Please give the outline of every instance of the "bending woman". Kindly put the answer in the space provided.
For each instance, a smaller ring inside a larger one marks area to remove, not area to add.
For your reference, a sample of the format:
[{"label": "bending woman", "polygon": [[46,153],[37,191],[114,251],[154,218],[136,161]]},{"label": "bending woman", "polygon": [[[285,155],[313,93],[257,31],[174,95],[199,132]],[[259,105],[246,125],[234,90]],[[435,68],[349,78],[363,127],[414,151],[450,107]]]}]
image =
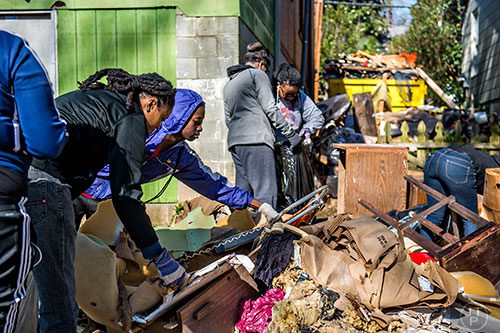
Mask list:
[{"label": "bending woman", "polygon": [[[163,122],[161,127],[149,135],[146,141],[146,153],[148,157],[141,169],[142,174],[141,183],[148,183],[169,176],[173,176],[207,198],[215,200],[235,209],[243,209],[249,207],[257,209],[265,216],[268,221],[274,218],[278,213],[267,203],[263,203],[257,200],[247,191],[231,185],[226,178],[217,173],[213,173],[201,160],[185,141],[192,141],[198,138],[203,129],[202,125],[205,115],[205,104],[201,96],[192,90],[178,89],[175,98],[175,105],[169,118]],[[100,201],[112,197],[112,185],[109,180],[110,166],[106,166],[99,173],[95,181],[85,193],[85,197]],[[184,273],[184,268],[174,260],[166,249],[162,248],[160,254],[153,259],[162,276],[176,278],[179,272]]]},{"label": "bending woman", "polygon": [[[75,285],[74,266],[76,234],[72,201],[92,184],[97,174],[106,164],[110,164],[110,182],[113,194],[113,204],[117,213],[145,257],[151,259],[161,254],[162,249],[151,226],[150,220],[141,201],[140,170],[144,159],[144,142],[148,134],[154,131],[170,113],[174,102],[175,91],[170,82],[157,74],[132,75],[120,69],[104,69],[91,76],[80,85],[80,89],[56,98],[56,107],[67,124],[69,138],[59,157],[45,161],[35,159],[29,171],[28,197],[31,204],[27,209],[32,218],[38,244],[43,254],[43,260],[33,271],[40,299],[40,332],[76,332],[76,319],[78,308],[75,298]],[[98,81],[107,76],[107,85]],[[177,279],[170,283],[176,285]]]}]

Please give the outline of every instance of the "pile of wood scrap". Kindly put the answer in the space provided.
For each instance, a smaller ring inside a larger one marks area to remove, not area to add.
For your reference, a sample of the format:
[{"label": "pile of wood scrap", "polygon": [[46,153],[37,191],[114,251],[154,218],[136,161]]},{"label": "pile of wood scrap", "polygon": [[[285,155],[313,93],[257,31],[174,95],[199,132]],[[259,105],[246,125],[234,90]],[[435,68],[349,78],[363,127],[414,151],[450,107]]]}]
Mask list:
[{"label": "pile of wood scrap", "polygon": [[334,60],[327,60],[325,68],[327,78],[369,78],[373,79],[380,78],[384,80],[389,79],[399,79],[395,74],[404,75],[408,79],[423,79],[426,83],[445,103],[449,108],[456,109],[460,108],[431,78],[422,68],[416,66],[417,53],[410,54],[404,53],[397,55],[384,55],[378,54],[372,55],[363,51],[358,51],[353,54],[338,54],[338,58]]},{"label": "pile of wood scrap", "polygon": [[403,53],[399,55],[378,55],[380,54],[371,55],[363,51],[359,51],[353,54],[339,54],[336,60],[327,61],[327,66],[332,67],[343,77],[352,78],[357,78],[361,77],[366,78],[374,78],[380,76],[384,73],[388,73],[391,74],[396,71],[415,76],[416,78],[417,75],[414,69],[415,67],[415,62],[417,57],[415,53],[409,54]]}]

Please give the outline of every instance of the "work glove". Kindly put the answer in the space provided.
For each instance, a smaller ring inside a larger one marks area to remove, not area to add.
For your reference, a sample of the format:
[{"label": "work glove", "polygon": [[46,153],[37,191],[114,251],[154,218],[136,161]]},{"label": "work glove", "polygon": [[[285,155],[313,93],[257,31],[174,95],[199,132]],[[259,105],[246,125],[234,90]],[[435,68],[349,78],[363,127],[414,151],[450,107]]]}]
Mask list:
[{"label": "work glove", "polygon": [[269,223],[273,220],[279,215],[278,213],[270,204],[266,203],[262,203],[258,210],[266,219],[268,223]]},{"label": "work glove", "polygon": [[172,288],[176,289],[183,286],[185,281],[187,278],[186,270],[177,261],[173,259],[165,248],[164,248],[161,254],[154,258],[153,260],[160,274],[160,279],[165,283],[166,287]]},{"label": "work glove", "polygon": [[310,139],[311,133],[310,129],[306,128],[302,128],[299,133],[299,136],[305,140],[306,140]]},{"label": "work glove", "polygon": [[288,140],[290,143],[290,148],[293,150],[299,145],[302,140],[301,136],[296,133],[293,136],[288,138]]}]

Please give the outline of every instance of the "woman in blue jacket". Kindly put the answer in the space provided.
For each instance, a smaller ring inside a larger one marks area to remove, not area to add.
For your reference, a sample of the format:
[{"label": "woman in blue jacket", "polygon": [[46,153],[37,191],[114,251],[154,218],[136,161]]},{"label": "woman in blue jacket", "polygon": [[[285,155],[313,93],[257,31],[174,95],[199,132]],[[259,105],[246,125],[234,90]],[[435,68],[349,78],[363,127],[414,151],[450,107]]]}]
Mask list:
[{"label": "woman in blue jacket", "polygon": [[[141,183],[148,183],[169,176],[173,176],[207,198],[217,201],[235,209],[241,209],[249,207],[256,209],[264,215],[268,221],[274,218],[278,213],[267,203],[263,203],[257,200],[247,191],[230,184],[227,179],[218,173],[213,173],[201,160],[185,141],[192,141],[198,138],[203,129],[202,124],[205,114],[205,104],[201,96],[192,90],[184,89],[177,89],[174,106],[171,115],[162,123],[161,127],[150,134],[146,141],[146,151],[147,159],[141,169],[142,176]],[[109,180],[109,166],[107,166],[98,173],[97,178],[84,195],[98,201],[110,198],[112,194]],[[185,270],[164,250],[160,256],[153,260],[161,272],[162,268],[167,270],[164,275],[171,271],[177,272]],[[145,226],[143,228],[151,228],[151,225]]]}]

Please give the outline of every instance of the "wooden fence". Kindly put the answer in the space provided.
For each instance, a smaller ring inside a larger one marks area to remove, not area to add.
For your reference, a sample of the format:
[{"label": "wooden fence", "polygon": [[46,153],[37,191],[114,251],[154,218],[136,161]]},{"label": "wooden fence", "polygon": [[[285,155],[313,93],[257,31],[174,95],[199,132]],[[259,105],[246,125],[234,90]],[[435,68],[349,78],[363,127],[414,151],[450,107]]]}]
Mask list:
[{"label": "wooden fence", "polygon": [[[418,134],[416,138],[416,142],[410,142],[409,131],[409,124],[404,120],[400,129],[402,134],[398,139],[399,142],[394,142],[390,132],[390,122],[385,123],[385,136],[378,136],[377,143],[389,144],[395,147],[405,147],[409,148],[408,161],[416,167],[423,168],[426,158],[429,153],[438,149],[446,147],[453,143],[445,142],[444,129],[442,122],[437,122],[435,129],[436,134],[433,140],[430,140],[427,135],[427,129],[424,121],[420,121],[417,130]],[[488,152],[491,155],[500,152],[500,127],[496,125],[492,129],[492,133],[488,143],[480,143],[478,137],[473,138],[471,143],[463,143],[465,145]],[[455,137],[460,137],[462,129],[459,123],[454,130]]]}]

